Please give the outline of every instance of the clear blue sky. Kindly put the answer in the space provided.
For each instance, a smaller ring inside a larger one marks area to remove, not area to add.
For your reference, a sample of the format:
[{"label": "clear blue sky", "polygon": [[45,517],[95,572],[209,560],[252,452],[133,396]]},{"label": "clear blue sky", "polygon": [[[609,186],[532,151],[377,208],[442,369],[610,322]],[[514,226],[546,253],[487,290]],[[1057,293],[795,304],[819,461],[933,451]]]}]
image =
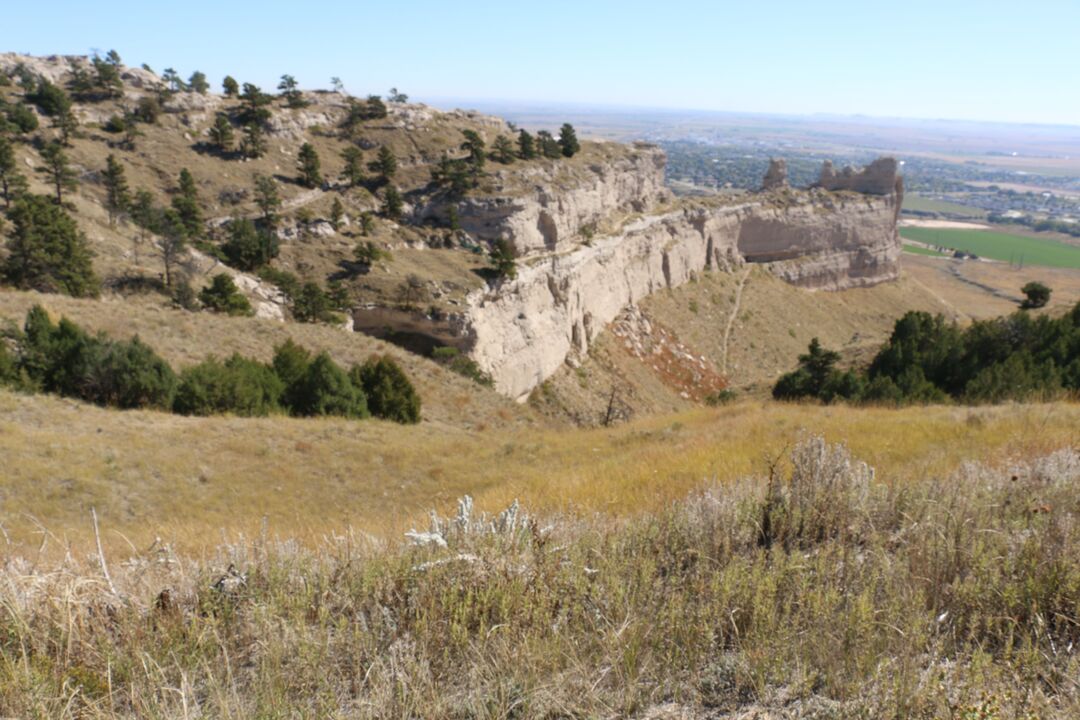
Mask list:
[{"label": "clear blue sky", "polygon": [[326,87],[331,76],[340,76],[353,94],[381,92],[394,85],[418,99],[454,97],[783,113],[831,113],[1080,124],[1080,0],[778,0],[624,0],[521,2],[510,0],[361,0],[354,2],[205,2],[42,0],[5,3],[0,26],[0,49],[34,53],[86,54],[91,48],[118,50],[126,63],[175,68],[184,75],[201,68],[217,84],[225,73],[272,89],[283,72],[295,75],[304,87]]}]

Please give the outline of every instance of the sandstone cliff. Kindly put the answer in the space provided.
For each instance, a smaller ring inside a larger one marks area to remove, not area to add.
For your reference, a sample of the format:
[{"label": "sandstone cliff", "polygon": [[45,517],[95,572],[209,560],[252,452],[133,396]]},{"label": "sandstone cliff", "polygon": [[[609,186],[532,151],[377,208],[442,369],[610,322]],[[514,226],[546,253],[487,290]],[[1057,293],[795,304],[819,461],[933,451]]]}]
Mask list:
[{"label": "sandstone cliff", "polygon": [[[523,173],[515,169],[495,171],[494,187],[482,196],[471,197],[454,204],[461,228],[476,238],[486,241],[505,240],[510,242],[519,256],[566,250],[598,233],[602,223],[616,214],[644,212],[669,196],[664,184],[665,155],[658,147],[638,142],[627,151],[622,145],[607,143],[612,151],[605,161],[591,161],[581,166],[569,161]],[[449,207],[436,202],[425,211],[429,215],[445,215]]]},{"label": "sandstone cliff", "polygon": [[799,191],[786,190],[749,196],[744,202],[691,205],[658,215],[649,215],[569,252],[538,257],[521,264],[517,278],[491,290],[476,291],[468,299],[468,308],[459,322],[471,356],[494,380],[498,391],[521,400],[572,356],[587,352],[590,343],[623,308],[656,291],[683,284],[705,269],[728,269],[746,262],[766,262],[779,276],[795,284],[812,289],[838,289],[884,281],[897,277],[900,246],[896,228],[897,194],[879,196],[821,190]]}]

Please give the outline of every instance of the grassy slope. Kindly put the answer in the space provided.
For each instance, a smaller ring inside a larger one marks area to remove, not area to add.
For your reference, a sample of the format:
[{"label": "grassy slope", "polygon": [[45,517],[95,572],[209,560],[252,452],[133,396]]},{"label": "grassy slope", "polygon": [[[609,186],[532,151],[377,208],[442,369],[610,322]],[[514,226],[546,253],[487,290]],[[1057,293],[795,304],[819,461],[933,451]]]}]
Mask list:
[{"label": "grassy slope", "polygon": [[504,504],[518,496],[534,510],[627,513],[656,509],[711,480],[727,481],[759,470],[810,428],[833,440],[843,440],[898,482],[943,474],[970,458],[998,461],[1077,443],[1080,408],[1069,404],[983,408],[912,408],[901,410],[744,403],[719,409],[700,409],[674,416],[643,419],[610,429],[581,430],[489,428],[479,431],[334,420],[189,418],[149,412],[115,412],[47,396],[24,396],[1,392],[0,397],[0,453],[8,466],[0,498],[6,532],[18,543],[39,544],[38,523],[58,538],[86,541],[90,508],[96,506],[110,542],[119,542],[120,532],[140,547],[156,536],[191,547],[214,542],[224,533],[255,531],[264,515],[272,532],[309,539],[350,526],[369,532],[395,534],[429,506],[446,507],[457,497],[470,492],[484,508]]},{"label": "grassy slope", "polygon": [[931,245],[963,250],[991,259],[1018,262],[1022,259],[1025,264],[1055,267],[1080,268],[1080,248],[1056,241],[990,231],[904,227],[900,229],[902,237]]}]

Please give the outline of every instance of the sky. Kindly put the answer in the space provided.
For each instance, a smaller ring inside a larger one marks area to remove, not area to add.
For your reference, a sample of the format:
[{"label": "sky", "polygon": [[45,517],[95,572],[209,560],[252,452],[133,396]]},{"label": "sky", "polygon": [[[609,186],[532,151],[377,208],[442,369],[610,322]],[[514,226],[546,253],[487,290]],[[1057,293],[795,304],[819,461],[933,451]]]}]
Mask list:
[{"label": "sky", "polygon": [[1080,125],[1080,0],[856,0],[651,0],[552,0],[523,3],[512,0],[397,0],[334,2],[187,0],[183,3],[69,0],[9,3],[0,17],[0,50],[38,54],[84,54],[116,48],[127,65],[149,64],[157,73],[170,66],[185,76],[202,69],[217,86],[226,73],[272,90],[283,73],[293,74],[304,88],[328,87],[332,76],[340,77],[352,94],[381,93],[394,86],[418,100],[461,99],[794,114],[826,113]]}]

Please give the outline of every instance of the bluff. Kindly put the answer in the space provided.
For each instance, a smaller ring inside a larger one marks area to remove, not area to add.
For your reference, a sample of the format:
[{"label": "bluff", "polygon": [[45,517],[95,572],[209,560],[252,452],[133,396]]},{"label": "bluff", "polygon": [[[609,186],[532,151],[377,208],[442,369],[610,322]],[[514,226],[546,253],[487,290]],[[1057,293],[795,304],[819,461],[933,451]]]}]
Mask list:
[{"label": "bluff", "polygon": [[[621,197],[614,189],[602,194],[592,187],[543,207],[540,199],[519,199],[516,213],[508,213],[502,223],[485,214],[485,232],[511,238],[521,257],[517,278],[469,294],[465,311],[454,322],[470,356],[493,378],[498,391],[521,400],[569,359],[587,352],[591,342],[621,310],[653,292],[683,284],[705,269],[731,269],[747,262],[764,263],[781,278],[801,287],[817,290],[839,290],[897,278],[900,246],[896,222],[903,194],[894,163],[879,161],[863,172],[845,172],[843,190],[818,187],[799,191],[778,185],[772,190],[733,199],[686,202],[631,218],[617,230],[571,246],[569,242],[537,243],[532,235],[522,234],[530,219],[546,211],[555,227],[571,227],[580,220],[581,197]],[[888,183],[889,193],[861,192],[851,188],[884,188]],[[656,167],[656,155],[650,151],[648,167]],[[621,181],[621,188],[649,181]],[[594,208],[595,215],[603,215],[603,208]]]}]

